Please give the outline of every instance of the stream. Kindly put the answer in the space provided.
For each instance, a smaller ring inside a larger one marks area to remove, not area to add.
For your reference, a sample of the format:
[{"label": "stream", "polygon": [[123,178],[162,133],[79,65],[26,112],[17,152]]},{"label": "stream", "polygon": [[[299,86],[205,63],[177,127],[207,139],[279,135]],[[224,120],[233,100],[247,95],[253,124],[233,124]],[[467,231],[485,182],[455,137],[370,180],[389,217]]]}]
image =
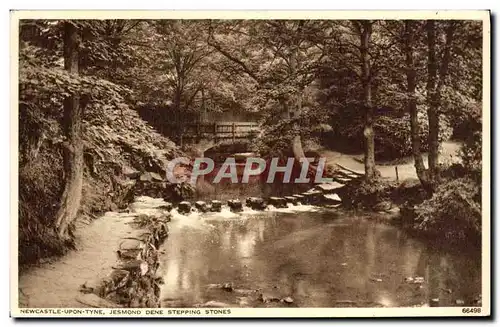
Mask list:
[{"label": "stream", "polygon": [[161,267],[165,282],[162,289],[162,307],[278,307],[282,306],[313,307],[367,307],[454,306],[474,305],[480,296],[481,288],[481,266],[473,254],[455,253],[434,248],[408,235],[397,227],[386,224],[368,215],[303,205],[290,206],[284,209],[269,208],[265,211],[254,211],[245,207],[242,213],[233,213],[226,207],[219,213],[203,213],[193,212],[185,216],[173,211],[169,237],[162,247]]}]

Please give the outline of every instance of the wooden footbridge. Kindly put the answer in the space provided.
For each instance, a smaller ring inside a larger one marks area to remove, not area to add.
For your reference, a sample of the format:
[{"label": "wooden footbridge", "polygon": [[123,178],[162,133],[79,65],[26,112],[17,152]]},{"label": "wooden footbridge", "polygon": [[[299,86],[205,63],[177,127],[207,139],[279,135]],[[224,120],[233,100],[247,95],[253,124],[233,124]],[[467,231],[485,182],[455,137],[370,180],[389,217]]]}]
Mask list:
[{"label": "wooden footbridge", "polygon": [[233,143],[239,140],[254,138],[260,131],[259,123],[253,122],[197,122],[195,123],[191,123],[184,125],[183,141],[184,140],[190,143],[194,142],[198,142],[203,139],[209,139],[216,143],[224,141],[232,141]]}]

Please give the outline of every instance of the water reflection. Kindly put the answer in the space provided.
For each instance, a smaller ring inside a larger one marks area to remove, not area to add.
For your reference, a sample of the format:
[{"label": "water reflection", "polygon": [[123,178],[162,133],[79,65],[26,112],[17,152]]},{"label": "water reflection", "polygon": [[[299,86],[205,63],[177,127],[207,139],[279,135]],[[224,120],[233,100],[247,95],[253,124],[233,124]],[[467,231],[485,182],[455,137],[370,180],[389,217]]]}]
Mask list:
[{"label": "water reflection", "polygon": [[[254,294],[270,292],[281,298],[289,296],[294,299],[293,305],[302,307],[377,306],[402,306],[429,305],[433,299],[439,299],[438,306],[455,306],[458,299],[465,301],[465,305],[473,305],[474,298],[481,292],[480,263],[471,256],[464,253],[450,254],[428,246],[410,237],[399,229],[350,214],[341,214],[331,211],[290,213],[268,212],[237,219],[198,218],[206,223],[205,228],[194,228],[172,222],[170,236],[164,246],[166,253],[162,257],[165,282],[162,292],[163,306],[191,306],[209,301],[223,302],[230,306],[266,306],[287,305],[282,303],[263,303],[257,295],[248,296],[244,301],[238,290],[260,290]],[[231,282],[237,290],[231,292],[211,289],[206,285]],[[405,277],[424,277],[424,283],[406,283]]]}]

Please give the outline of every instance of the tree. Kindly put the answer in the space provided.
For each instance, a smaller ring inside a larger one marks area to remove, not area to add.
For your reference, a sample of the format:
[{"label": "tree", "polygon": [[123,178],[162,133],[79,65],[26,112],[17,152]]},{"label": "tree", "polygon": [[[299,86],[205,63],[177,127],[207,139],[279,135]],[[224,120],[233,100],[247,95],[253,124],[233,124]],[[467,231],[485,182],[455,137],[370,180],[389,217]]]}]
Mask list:
[{"label": "tree", "polygon": [[302,138],[310,127],[301,124],[309,119],[303,116],[310,116],[310,110],[304,110],[303,94],[305,90],[315,79],[317,66],[323,57],[323,52],[316,39],[316,34],[325,31],[319,27],[325,23],[305,20],[278,20],[276,21],[240,21],[228,23],[220,22],[209,24],[208,44],[225,57],[234,70],[251,78],[257,86],[254,99],[264,117],[264,127],[268,134],[273,135],[272,146],[277,149],[287,144],[296,159],[305,157],[302,145]]},{"label": "tree", "polygon": [[405,56],[405,67],[407,83],[407,87],[406,91],[408,108],[410,115],[411,136],[412,142],[412,149],[414,161],[414,165],[419,179],[424,187],[424,188],[428,189],[430,188],[429,179],[423,160],[420,148],[421,143],[420,134],[420,128],[418,119],[417,100],[416,90],[417,84],[417,73],[414,60],[415,32],[417,23],[409,20],[404,21],[404,32],[402,36],[403,44],[403,52]]},{"label": "tree", "polygon": [[[64,164],[65,184],[63,193],[61,198],[59,210],[56,215],[55,227],[62,238],[67,234],[69,225],[75,218],[80,207],[80,203],[82,195],[83,173],[83,154],[82,131],[82,114],[84,107],[80,102],[80,97],[77,93],[66,98],[63,103],[64,107],[63,126],[66,139],[63,155]],[[79,41],[78,28],[71,20],[64,23],[63,49],[64,53],[64,68],[70,73],[74,75],[78,75],[79,49]]]},{"label": "tree", "polygon": [[372,35],[372,27],[374,23],[368,20],[364,20],[360,21],[352,21],[360,37],[360,43],[359,47],[361,62],[361,77],[360,75],[363,91],[363,104],[365,112],[365,118],[363,134],[365,138],[365,152],[364,156],[365,176],[367,180],[372,180],[376,177],[375,156],[375,148],[373,124],[374,116],[374,112],[372,102],[372,78],[370,56],[370,42]]}]

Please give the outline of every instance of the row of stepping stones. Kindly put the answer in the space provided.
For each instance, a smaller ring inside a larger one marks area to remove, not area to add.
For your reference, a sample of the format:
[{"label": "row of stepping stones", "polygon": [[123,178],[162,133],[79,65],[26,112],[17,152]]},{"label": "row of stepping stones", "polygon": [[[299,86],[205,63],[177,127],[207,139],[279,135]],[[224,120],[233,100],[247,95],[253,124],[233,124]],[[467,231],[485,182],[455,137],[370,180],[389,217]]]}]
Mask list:
[{"label": "row of stepping stones", "polygon": [[[265,210],[269,204],[276,208],[286,208],[289,204],[296,205],[300,204],[307,205],[321,205],[331,207],[337,207],[341,205],[342,201],[336,191],[344,186],[344,185],[337,182],[318,184],[316,187],[300,194],[295,194],[290,196],[278,197],[270,197],[266,199],[258,197],[248,197],[245,202],[246,206],[254,210]],[[204,201],[197,201],[193,203],[187,201],[183,201],[178,204],[177,209],[178,213],[185,214],[191,212],[194,208],[200,212],[221,212],[223,204],[220,200],[213,200],[208,203]],[[239,212],[243,211],[243,201],[236,199],[227,201],[227,205],[232,212]],[[173,205],[168,203],[160,208],[169,211],[173,209]]]}]

